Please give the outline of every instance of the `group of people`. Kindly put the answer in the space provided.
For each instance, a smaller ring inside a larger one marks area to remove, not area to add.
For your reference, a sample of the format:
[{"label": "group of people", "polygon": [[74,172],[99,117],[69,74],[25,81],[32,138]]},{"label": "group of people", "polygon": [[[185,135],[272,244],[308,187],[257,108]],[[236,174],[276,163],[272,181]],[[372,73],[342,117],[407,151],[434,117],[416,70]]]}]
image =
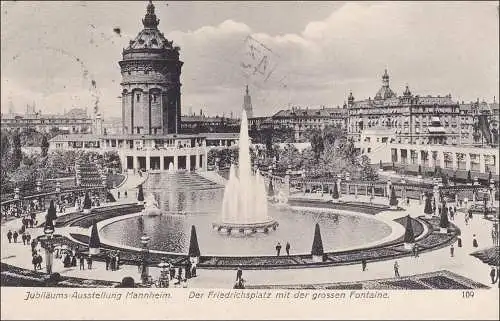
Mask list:
[{"label": "group of people", "polygon": [[[281,252],[282,246],[280,242],[279,242],[278,241],[275,248],[277,257],[278,255],[279,257]],[[285,246],[286,255],[288,256],[290,255],[290,251],[291,247],[289,242],[287,242]]]},{"label": "group of people", "polygon": [[109,270],[114,271],[119,270],[120,266],[120,251],[118,250],[114,251],[111,251],[106,254],[105,258],[106,270]]},{"label": "group of people", "polygon": [[6,234],[9,243],[13,243],[11,242],[17,243],[18,238],[20,234],[21,234],[21,238],[23,243],[23,245],[29,245],[31,240],[31,236],[29,232],[25,231],[22,231],[26,229],[21,229],[22,233],[19,233],[16,229],[13,233],[10,229],[7,233],[7,236]]}]

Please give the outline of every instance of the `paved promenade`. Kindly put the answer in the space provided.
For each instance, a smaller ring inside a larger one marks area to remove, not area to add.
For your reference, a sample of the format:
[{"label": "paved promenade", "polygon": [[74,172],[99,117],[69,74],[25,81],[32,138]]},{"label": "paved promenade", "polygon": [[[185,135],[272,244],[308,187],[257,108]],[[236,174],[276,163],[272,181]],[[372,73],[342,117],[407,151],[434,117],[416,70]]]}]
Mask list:
[{"label": "paved promenade", "polygon": [[[491,283],[489,275],[490,267],[468,254],[478,249],[472,247],[472,235],[476,234],[480,249],[492,246],[491,234],[492,222],[483,219],[481,215],[475,215],[473,220],[465,227],[464,214],[457,214],[454,222],[462,231],[463,248],[455,247],[455,257],[450,257],[450,251],[449,247],[422,254],[417,258],[409,257],[398,259],[400,274],[404,276],[446,269],[487,285]],[[242,273],[248,284],[256,285],[261,284],[274,284],[281,285],[344,282],[394,277],[393,266],[394,260],[368,263],[367,270],[362,273],[360,264],[332,267],[279,270],[249,270]],[[141,279],[136,266],[124,265],[117,271],[106,270],[104,262],[94,262],[92,270],[79,270],[78,266],[71,268],[64,268],[61,260],[55,260],[53,271],[68,276],[104,280],[121,281],[124,276],[132,276],[137,282]],[[1,236],[4,238],[1,243],[1,262],[28,269],[32,269],[31,258],[31,250],[29,245],[24,246],[22,242],[8,244],[6,237],[7,231],[17,229],[21,227],[20,218],[5,223],[1,228]],[[229,270],[215,270],[199,269],[198,277],[189,280],[189,287],[208,288],[206,287],[231,288],[234,283],[236,272]],[[414,200],[411,205],[406,211],[391,215],[403,216],[409,214],[414,218],[423,214],[423,205]],[[27,229],[33,237],[43,234],[43,229],[39,228]],[[154,267],[149,270],[154,278],[158,277],[160,272],[159,268]],[[55,231],[59,234],[66,235],[72,229],[62,228]],[[386,204],[387,200],[383,198],[375,198],[374,203]],[[46,213],[39,213],[37,219],[42,222]],[[357,201],[363,201],[362,197],[358,197]],[[44,249],[40,249],[43,258]]]}]

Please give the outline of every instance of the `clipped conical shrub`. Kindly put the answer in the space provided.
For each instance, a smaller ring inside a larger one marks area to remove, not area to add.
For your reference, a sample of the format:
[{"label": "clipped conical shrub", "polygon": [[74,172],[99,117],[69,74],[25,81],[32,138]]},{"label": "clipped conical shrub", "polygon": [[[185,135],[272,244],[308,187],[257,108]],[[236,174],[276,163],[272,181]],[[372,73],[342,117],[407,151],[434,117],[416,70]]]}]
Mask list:
[{"label": "clipped conical shrub", "polygon": [[268,190],[268,196],[274,196],[274,189],[271,178],[269,181]]},{"label": "clipped conical shrub", "polygon": [[439,224],[441,231],[441,233],[447,233],[447,230],[449,226],[448,214],[448,210],[445,204],[443,203],[440,220],[440,224]]},{"label": "clipped conical shrub", "polygon": [[415,243],[415,238],[413,229],[412,224],[412,220],[409,214],[406,218],[406,222],[404,239],[404,243]]},{"label": "clipped conical shrub", "polygon": [[397,200],[394,187],[391,188],[391,193],[389,203],[390,206],[394,208],[395,206],[396,208],[398,204],[398,200]]},{"label": "clipped conical shrub", "polygon": [[467,183],[472,183],[471,171],[469,169],[467,176]]},{"label": "clipped conical shrub", "polygon": [[379,164],[379,168],[382,169],[383,169],[382,160],[380,160]]},{"label": "clipped conical shrub", "polygon": [[313,261],[318,262],[323,262],[324,252],[322,240],[319,223],[316,223],[313,242],[311,252],[313,259]]},{"label": "clipped conical shrub", "polygon": [[144,197],[143,188],[142,184],[138,186],[138,193],[137,198],[138,202],[142,203],[144,201]]},{"label": "clipped conical shrub", "polygon": [[191,229],[191,233],[189,249],[188,256],[191,257],[199,257],[200,255],[200,251],[198,242],[197,237],[196,229],[194,225],[192,225]]},{"label": "clipped conical shrub", "polygon": [[100,246],[101,246],[96,222],[94,219],[93,223],[89,242],[89,254],[93,255],[98,254],[99,254],[100,250]]},{"label": "clipped conical shrub", "polygon": [[419,165],[418,170],[418,175],[420,175],[421,177],[422,173],[422,169],[421,165]]},{"label": "clipped conical shrub", "polygon": [[57,218],[57,214],[54,202],[54,200],[51,200],[50,203],[49,207],[47,211],[47,216],[46,214],[47,219],[56,220]]},{"label": "clipped conical shrub", "polygon": [[429,194],[427,194],[426,197],[424,209],[424,214],[431,215],[434,213],[431,202],[431,198]]},{"label": "clipped conical shrub", "polygon": [[87,210],[91,209],[91,205],[92,205],[88,192],[85,193],[83,208],[84,210],[87,209]]},{"label": "clipped conical shrub", "polygon": [[339,199],[339,195],[338,191],[337,182],[335,182],[334,185],[332,193],[332,198],[337,200]]}]

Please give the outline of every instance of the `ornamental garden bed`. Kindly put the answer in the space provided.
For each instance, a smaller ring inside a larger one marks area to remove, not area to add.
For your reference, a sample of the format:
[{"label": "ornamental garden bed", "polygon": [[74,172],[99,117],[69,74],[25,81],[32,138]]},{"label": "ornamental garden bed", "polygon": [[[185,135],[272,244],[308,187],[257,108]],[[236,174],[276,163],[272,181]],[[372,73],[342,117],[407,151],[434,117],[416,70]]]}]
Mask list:
[{"label": "ornamental garden bed", "polygon": [[452,279],[445,276],[432,276],[434,277],[422,278],[421,277],[420,281],[436,289],[472,289],[472,287],[467,286]]},{"label": "ornamental garden bed", "polygon": [[416,281],[409,279],[401,279],[403,280],[399,280],[382,282],[382,284],[386,285],[395,289],[402,289],[421,290],[425,290],[432,289],[432,288],[426,285]]}]

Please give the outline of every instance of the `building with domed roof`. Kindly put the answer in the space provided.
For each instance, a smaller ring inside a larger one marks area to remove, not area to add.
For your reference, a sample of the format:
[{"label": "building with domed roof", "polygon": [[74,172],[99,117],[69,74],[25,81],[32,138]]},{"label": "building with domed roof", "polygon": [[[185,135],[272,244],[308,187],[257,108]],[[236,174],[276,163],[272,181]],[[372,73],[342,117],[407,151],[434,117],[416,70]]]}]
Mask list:
[{"label": "building with domed roof", "polygon": [[382,86],[377,92],[373,99],[371,98],[356,101],[350,92],[348,99],[348,135],[356,141],[360,141],[363,130],[368,129],[377,129],[388,130],[394,133],[392,140],[396,143],[419,144],[446,144],[455,145],[460,144],[460,112],[459,103],[452,100],[451,95],[441,96],[419,96],[412,93],[408,85],[404,89],[403,95],[399,96],[390,88],[390,78],[386,69],[382,77]]},{"label": "building with domed roof", "polygon": [[180,48],[167,39],[158,28],[160,20],[156,17],[154,5],[150,2],[147,7],[146,15],[142,21],[144,27],[122,52],[123,59],[119,62],[122,76],[122,107],[123,133],[128,134],[162,135],[179,133],[181,118],[181,86],[180,79],[183,62],[179,58]]}]

